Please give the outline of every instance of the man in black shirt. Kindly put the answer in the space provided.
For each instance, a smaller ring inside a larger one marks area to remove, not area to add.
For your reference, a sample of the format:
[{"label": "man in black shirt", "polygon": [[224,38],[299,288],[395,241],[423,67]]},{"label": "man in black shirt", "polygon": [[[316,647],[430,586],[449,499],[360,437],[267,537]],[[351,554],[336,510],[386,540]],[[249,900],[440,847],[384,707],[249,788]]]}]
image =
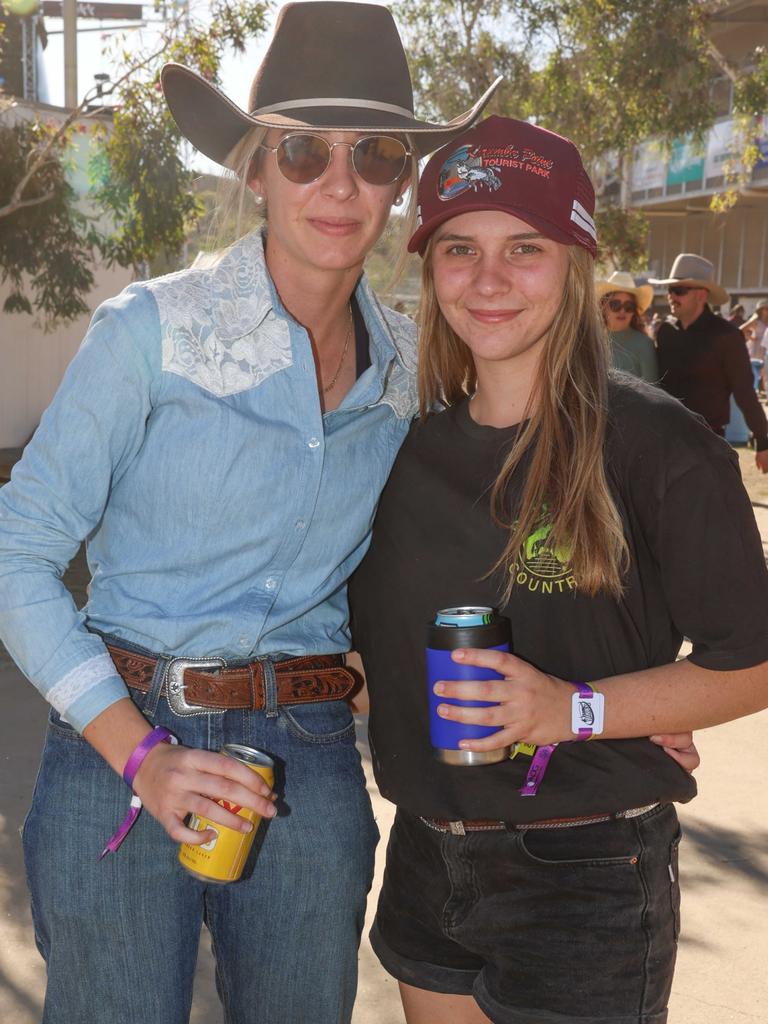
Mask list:
[{"label": "man in black shirt", "polygon": [[743,336],[737,327],[712,313],[709,303],[720,305],[728,300],[727,293],[714,279],[714,266],[702,257],[692,254],[681,254],[675,259],[669,278],[650,282],[667,286],[669,303],[674,318],[661,325],[657,337],[660,385],[693,411],[703,416],[713,430],[722,436],[730,417],[730,394],[734,397],[755,439],[757,467],[763,472],[768,472],[768,422],[754,390],[753,375]]}]

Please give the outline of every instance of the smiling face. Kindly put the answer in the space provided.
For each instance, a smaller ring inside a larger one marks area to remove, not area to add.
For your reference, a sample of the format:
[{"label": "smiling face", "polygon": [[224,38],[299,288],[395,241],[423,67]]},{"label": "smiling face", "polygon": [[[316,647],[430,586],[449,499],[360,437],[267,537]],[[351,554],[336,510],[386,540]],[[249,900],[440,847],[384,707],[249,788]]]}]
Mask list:
[{"label": "smiling face", "polygon": [[[278,166],[276,154],[262,148],[256,171],[248,186],[266,199],[268,229],[266,253],[268,265],[273,274],[290,273],[299,280],[309,274],[346,271],[358,273],[365,258],[384,230],[393,201],[405,188],[403,181],[385,185],[372,185],[363,180],[352,168],[351,151],[348,145],[338,145],[332,149],[330,164],[318,179],[307,184],[297,184],[286,179]],[[343,132],[311,132],[323,137],[330,143],[355,143],[365,133]],[[266,134],[265,147],[276,147],[286,132],[275,130]]]},{"label": "smiling face", "polygon": [[498,211],[478,211],[460,215],[438,227],[434,235],[431,258],[435,292],[444,318],[470,350],[480,378],[485,371],[512,368],[530,375],[531,381],[548,330],[561,303],[569,265],[568,247],[545,237],[536,229],[514,215]]}]

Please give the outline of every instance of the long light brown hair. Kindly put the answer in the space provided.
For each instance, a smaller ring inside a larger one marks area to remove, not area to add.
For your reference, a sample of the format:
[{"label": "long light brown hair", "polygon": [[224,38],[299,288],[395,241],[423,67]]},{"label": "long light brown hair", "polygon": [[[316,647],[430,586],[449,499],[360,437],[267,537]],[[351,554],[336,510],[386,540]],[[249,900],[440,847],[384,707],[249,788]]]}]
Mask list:
[{"label": "long light brown hair", "polygon": [[[570,245],[568,270],[562,300],[542,346],[536,382],[529,396],[520,429],[491,490],[491,507],[494,521],[508,530],[509,536],[503,552],[487,574],[506,571],[503,599],[508,602],[515,584],[516,568],[526,540],[540,521],[544,510],[551,526],[547,546],[555,550],[569,550],[569,567],[580,589],[591,596],[602,590],[618,598],[629,555],[620,517],[608,485],[604,463],[609,355],[608,339],[595,296],[592,259],[582,247]],[[448,324],[439,307],[434,285],[431,240],[423,259],[418,383],[421,414],[425,418],[438,402],[451,406],[476,390],[477,377],[471,351]],[[519,505],[511,508],[508,501],[509,482],[525,456],[529,463]]]}]

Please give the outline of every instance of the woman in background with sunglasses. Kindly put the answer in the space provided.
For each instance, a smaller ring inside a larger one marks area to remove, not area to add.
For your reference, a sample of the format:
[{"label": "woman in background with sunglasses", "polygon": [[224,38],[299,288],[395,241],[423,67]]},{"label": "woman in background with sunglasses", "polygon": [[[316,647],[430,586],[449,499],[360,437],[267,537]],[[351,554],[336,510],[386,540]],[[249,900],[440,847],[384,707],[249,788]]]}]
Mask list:
[{"label": "woman in background with sunglasses", "polygon": [[[405,56],[391,14],[380,5],[312,2],[284,6],[244,113],[192,70],[172,64],[163,70],[163,89],[180,130],[198,149],[235,173],[237,211],[254,201],[267,223],[204,265],[132,287],[97,310],[87,337],[0,500],[0,631],[10,653],[52,706],[44,755],[23,837],[37,941],[48,968],[45,1024],[170,1024],[188,1019],[202,921],[212,934],[219,992],[229,1024],[336,1024],[350,1019],[356,986],[357,952],[377,837],[346,699],[355,680],[342,661],[349,644],[346,581],[367,547],[375,505],[415,408],[415,330],[409,319],[382,308],[362,274],[363,263],[415,176],[416,160],[472,123],[493,90],[449,127],[416,120]],[[238,883],[209,886],[178,865],[178,843],[215,843],[216,830],[197,831],[185,824],[188,814],[245,832],[251,826],[235,813],[239,804],[273,819],[257,840],[258,856]],[[93,576],[88,606],[78,614],[59,577],[85,537]],[[218,750],[232,743],[261,748],[276,760],[277,806],[261,777]]]},{"label": "woman in background with sunglasses", "polygon": [[636,286],[632,274],[617,270],[606,280],[597,280],[596,285],[597,296],[600,300],[602,315],[610,336],[613,367],[653,383],[658,382],[658,366],[655,348],[651,339],[645,331],[642,316],[653,300],[653,288],[649,285]]}]

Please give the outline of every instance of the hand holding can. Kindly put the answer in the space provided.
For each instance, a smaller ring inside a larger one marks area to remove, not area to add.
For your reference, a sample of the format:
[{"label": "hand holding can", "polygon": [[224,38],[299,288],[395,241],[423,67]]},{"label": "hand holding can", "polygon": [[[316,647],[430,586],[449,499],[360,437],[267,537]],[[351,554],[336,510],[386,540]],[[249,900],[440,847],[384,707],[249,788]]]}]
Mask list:
[{"label": "hand holding can", "polygon": [[452,660],[451,653],[459,648],[472,647],[510,652],[510,621],[496,612],[493,608],[462,606],[440,610],[427,628],[427,671],[430,731],[433,753],[437,759],[452,765],[469,766],[497,763],[509,756],[510,746],[501,746],[493,750],[479,752],[459,749],[460,740],[483,738],[498,732],[498,728],[451,721],[438,716],[437,710],[438,704],[445,703],[468,707],[492,706],[495,702],[452,699],[437,696],[433,690],[435,683],[441,680],[482,680],[504,678],[494,671],[460,664]]},{"label": "hand holding can", "polygon": [[[196,832],[213,831],[213,838],[199,845],[184,842],[180,845],[178,859],[188,871],[205,882],[228,883],[239,879],[251,849],[261,817],[256,811],[219,799],[219,803],[229,811],[250,822],[252,827],[247,834],[218,824],[207,817],[191,814],[188,826]],[[268,755],[256,749],[238,744],[227,744],[219,751],[222,755],[234,758],[264,778],[271,788],[274,784],[274,762]]]}]

